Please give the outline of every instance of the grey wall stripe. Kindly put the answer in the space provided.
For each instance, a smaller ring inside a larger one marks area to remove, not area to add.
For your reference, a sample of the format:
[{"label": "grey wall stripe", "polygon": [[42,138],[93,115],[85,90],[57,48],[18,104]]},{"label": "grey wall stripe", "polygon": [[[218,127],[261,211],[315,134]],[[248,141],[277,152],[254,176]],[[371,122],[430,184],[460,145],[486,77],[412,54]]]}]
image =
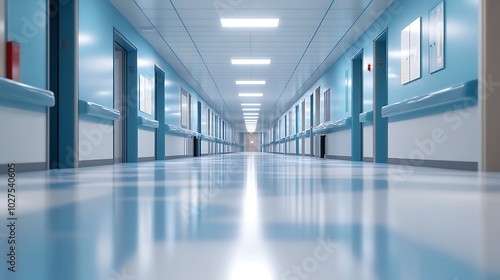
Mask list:
[{"label": "grey wall stripe", "polygon": [[352,159],[352,157],[350,156],[338,156],[330,155],[326,155],[325,158],[329,159],[342,160],[351,161]]},{"label": "grey wall stripe", "polygon": [[479,166],[477,162],[468,162],[454,161],[432,160],[417,160],[404,159],[388,158],[388,164],[405,165],[423,167],[438,168],[458,170],[469,171],[478,171]]},{"label": "grey wall stripe", "polygon": [[[47,166],[46,162],[42,162],[40,163],[15,163],[16,167],[16,172],[27,172],[40,171],[47,170]],[[0,164],[0,174],[7,174],[8,169],[7,164]]]},{"label": "grey wall stripe", "polygon": [[144,162],[155,161],[155,157],[141,157],[143,158],[139,158],[138,161],[139,162]]},{"label": "grey wall stripe", "polygon": [[192,156],[180,155],[178,156],[167,156],[166,155],[165,160],[180,159],[188,158],[192,158]]},{"label": "grey wall stripe", "polygon": [[102,160],[95,160],[79,161],[79,167],[89,167],[106,165],[110,165],[114,164],[114,160],[112,159],[106,159]]}]

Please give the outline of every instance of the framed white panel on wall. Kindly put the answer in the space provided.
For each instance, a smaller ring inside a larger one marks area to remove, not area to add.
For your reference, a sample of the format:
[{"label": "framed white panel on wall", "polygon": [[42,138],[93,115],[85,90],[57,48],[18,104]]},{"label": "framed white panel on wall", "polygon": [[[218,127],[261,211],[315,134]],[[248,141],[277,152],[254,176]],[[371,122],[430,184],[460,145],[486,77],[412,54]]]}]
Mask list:
[{"label": "framed white panel on wall", "polygon": [[188,92],[182,88],[181,89],[181,127],[188,129],[189,119],[189,103]]},{"label": "framed white panel on wall", "polygon": [[421,77],[421,18],[417,18],[410,26],[410,81],[416,80]]},{"label": "framed white panel on wall", "polygon": [[152,115],[153,89],[153,85],[152,81],[146,78],[142,75],[140,75],[140,111],[141,111],[150,115]]},{"label": "framed white panel on wall", "polygon": [[445,14],[445,10],[444,1],[443,1],[429,11],[429,72],[433,73],[440,70],[444,68],[445,62],[445,21],[444,22]]},{"label": "framed white panel on wall", "polygon": [[410,80],[409,76],[410,78],[409,71],[410,73],[409,63],[410,61],[409,56],[410,50],[409,34],[410,30],[409,26],[408,26],[401,31],[401,83],[404,84],[409,82]]},{"label": "framed white panel on wall", "polygon": [[421,77],[421,18],[419,17],[409,25],[401,31],[401,83],[404,84],[415,80]]}]

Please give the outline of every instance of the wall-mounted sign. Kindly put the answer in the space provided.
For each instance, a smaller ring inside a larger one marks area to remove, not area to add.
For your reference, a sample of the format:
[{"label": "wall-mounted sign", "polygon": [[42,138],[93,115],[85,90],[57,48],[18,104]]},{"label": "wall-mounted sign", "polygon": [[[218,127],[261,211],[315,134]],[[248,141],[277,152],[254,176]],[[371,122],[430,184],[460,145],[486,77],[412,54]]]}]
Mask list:
[{"label": "wall-mounted sign", "polygon": [[420,78],[421,74],[421,18],[419,17],[409,25],[401,31],[401,83],[404,84]]},{"label": "wall-mounted sign", "polygon": [[345,73],[345,109],[344,107],[346,113],[347,112],[349,111],[349,90],[350,86],[349,79],[349,73],[348,69]]},{"label": "wall-mounted sign", "polygon": [[445,40],[444,35],[445,31],[444,10],[444,1],[436,6],[430,10],[429,15],[429,72],[432,73],[440,70],[444,68],[445,59],[444,56],[444,52]]},{"label": "wall-mounted sign", "polygon": [[152,115],[153,89],[153,85],[152,81],[148,79],[141,75],[140,76],[140,111]]}]

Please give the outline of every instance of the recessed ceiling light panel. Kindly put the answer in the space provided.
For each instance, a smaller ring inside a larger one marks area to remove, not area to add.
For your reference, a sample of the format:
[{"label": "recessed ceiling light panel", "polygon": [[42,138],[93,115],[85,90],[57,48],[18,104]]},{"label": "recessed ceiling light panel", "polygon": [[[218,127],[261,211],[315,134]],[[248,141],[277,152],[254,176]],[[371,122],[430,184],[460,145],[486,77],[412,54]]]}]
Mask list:
[{"label": "recessed ceiling light panel", "polygon": [[267,65],[271,63],[271,60],[269,59],[231,59],[231,63],[234,65]]},{"label": "recessed ceiling light panel", "polygon": [[221,19],[221,23],[222,27],[235,28],[235,27],[246,28],[264,28],[269,27],[267,28],[278,27],[279,25],[279,19],[229,19],[225,18],[227,19]]},{"label": "recessed ceiling light panel", "polygon": [[264,95],[261,93],[240,93],[239,96],[242,97],[261,97]]},{"label": "recessed ceiling light panel", "polygon": [[266,81],[236,81],[236,84],[239,85],[265,85],[266,83]]}]

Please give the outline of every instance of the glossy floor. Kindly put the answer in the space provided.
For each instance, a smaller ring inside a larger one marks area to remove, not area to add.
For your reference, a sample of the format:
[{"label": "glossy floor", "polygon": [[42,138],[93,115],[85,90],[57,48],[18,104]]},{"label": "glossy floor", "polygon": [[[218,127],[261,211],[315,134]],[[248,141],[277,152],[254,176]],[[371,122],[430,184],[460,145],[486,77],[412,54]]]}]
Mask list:
[{"label": "glossy floor", "polygon": [[1,279],[58,280],[154,280],[158,279],[193,280],[279,280],[284,279],[409,280],[413,279],[436,280],[500,279],[500,175],[348,162],[256,153],[227,155],[189,159],[98,167],[73,170],[26,173],[17,173],[15,247],[15,273],[8,271],[8,244],[6,176],[2,174],[1,233]]}]

